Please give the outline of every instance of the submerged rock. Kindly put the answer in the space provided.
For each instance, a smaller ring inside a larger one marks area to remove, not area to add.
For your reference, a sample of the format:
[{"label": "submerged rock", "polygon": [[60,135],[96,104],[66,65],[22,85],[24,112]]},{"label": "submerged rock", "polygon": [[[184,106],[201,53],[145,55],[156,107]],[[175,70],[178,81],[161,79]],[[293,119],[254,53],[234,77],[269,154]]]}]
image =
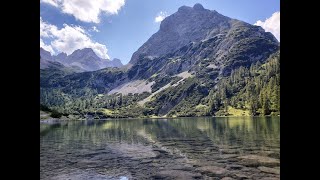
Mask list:
[{"label": "submerged rock", "polygon": [[280,165],[280,161],[278,159],[267,157],[255,155],[248,155],[244,156],[241,156],[237,158],[241,159],[240,163],[247,166],[257,167],[260,166],[264,166],[271,167],[278,166]]},{"label": "submerged rock", "polygon": [[257,168],[262,171],[262,172],[276,174],[280,174],[280,169],[272,168],[261,166]]},{"label": "submerged rock", "polygon": [[162,179],[170,177],[176,179],[181,180],[185,180],[199,178],[201,177],[201,174],[197,173],[187,172],[189,171],[175,170],[163,170],[165,171],[160,171],[159,173],[152,177],[155,179]]},{"label": "submerged rock", "polygon": [[245,174],[240,173],[236,173],[235,176],[240,179],[250,179],[250,176],[249,176]]},{"label": "submerged rock", "polygon": [[233,178],[229,177],[225,177],[220,180],[235,180]]},{"label": "submerged rock", "polygon": [[215,166],[205,166],[195,169],[200,172],[212,175],[220,175],[224,174],[228,172],[227,170],[221,167]]},{"label": "submerged rock", "polygon": [[235,170],[239,170],[243,168],[245,166],[240,165],[232,164],[231,165],[227,165],[226,169],[227,168],[228,169]]}]

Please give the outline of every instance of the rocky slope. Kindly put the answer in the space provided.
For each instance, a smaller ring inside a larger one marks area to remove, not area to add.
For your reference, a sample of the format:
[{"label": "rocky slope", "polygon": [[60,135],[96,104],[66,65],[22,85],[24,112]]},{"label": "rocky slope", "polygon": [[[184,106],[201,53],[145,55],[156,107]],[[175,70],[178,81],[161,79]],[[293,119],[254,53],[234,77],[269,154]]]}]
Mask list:
[{"label": "rocky slope", "polygon": [[[158,32],[156,33],[133,54],[129,69],[121,69],[109,68],[92,72],[78,73],[62,76],[47,76],[51,73],[42,72],[42,91],[48,95],[59,92],[64,94],[60,103],[54,103],[56,107],[66,110],[65,104],[69,99],[80,98],[79,94],[92,98],[89,103],[93,104],[97,103],[96,108],[107,108],[115,109],[122,114],[121,110],[130,111],[131,106],[142,109],[141,113],[147,116],[184,116],[190,110],[204,107],[205,111],[191,115],[202,115],[215,114],[219,109],[210,109],[211,105],[208,101],[211,92],[218,88],[221,81],[231,76],[232,72],[240,68],[249,68],[258,62],[263,70],[268,63],[271,56],[279,51],[280,44],[272,34],[264,31],[261,27],[256,26],[224,16],[215,11],[204,9],[199,3],[193,7],[181,6],[177,12],[162,21]],[[122,104],[122,94],[131,102]],[[43,97],[42,103],[48,103],[47,97]],[[67,107],[68,111],[73,111],[74,107]],[[130,93],[135,95],[135,99],[131,97]],[[226,103],[219,108],[227,107]],[[251,106],[247,103],[243,108]],[[105,100],[100,102],[98,98]]]},{"label": "rocky slope", "polygon": [[[222,50],[221,54],[231,47],[229,46],[235,42],[228,38],[233,36],[232,33],[237,33],[243,28],[248,27],[252,28],[252,25],[246,23],[241,21],[224,16],[215,11],[204,9],[201,4],[195,4],[194,7],[181,6],[177,12],[169,16],[162,21],[158,32],[151,36],[149,40],[140,47],[133,55],[129,64],[135,64],[140,56],[145,56],[156,57],[173,52],[192,42],[197,43],[201,41],[210,39],[218,36],[222,40],[224,45],[216,50]],[[263,29],[256,27],[252,36],[261,36],[263,37],[268,36],[267,38],[274,42],[278,41],[269,33],[265,33]]]}]

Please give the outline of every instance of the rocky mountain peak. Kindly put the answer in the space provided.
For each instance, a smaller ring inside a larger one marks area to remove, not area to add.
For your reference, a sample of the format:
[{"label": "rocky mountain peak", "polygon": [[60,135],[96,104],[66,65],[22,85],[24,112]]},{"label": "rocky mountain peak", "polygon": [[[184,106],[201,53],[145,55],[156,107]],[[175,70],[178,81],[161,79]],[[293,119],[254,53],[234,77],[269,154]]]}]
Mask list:
[{"label": "rocky mountain peak", "polygon": [[204,8],[200,3],[196,3],[193,7],[194,10],[198,10],[201,11],[199,10],[204,10]]},{"label": "rocky mountain peak", "polygon": [[186,12],[192,10],[192,8],[187,6],[181,6],[178,10],[178,12]]},{"label": "rocky mountain peak", "polygon": [[151,56],[155,57],[169,53],[174,51],[186,45],[191,42],[198,42],[204,39],[207,39],[216,35],[231,28],[232,23],[231,21],[232,19],[222,15],[214,11],[209,10],[204,8],[201,4],[195,4],[193,7],[183,6],[179,8],[177,12],[167,17],[161,22],[159,31],[150,37],[148,41],[141,46],[133,55],[131,59],[130,64],[135,64],[140,55]]},{"label": "rocky mountain peak", "polygon": [[121,60],[117,58],[113,58],[112,62],[113,61],[114,62],[121,63]]},{"label": "rocky mountain peak", "polygon": [[55,60],[59,62],[63,62],[67,57],[67,54],[63,52],[61,53],[59,53],[55,58]]},{"label": "rocky mountain peak", "polygon": [[95,58],[95,59],[99,59],[99,58],[94,51],[90,48],[82,48],[84,49],[79,49],[74,51],[70,56],[74,56],[76,57],[80,56],[81,57],[85,55],[85,56],[90,57],[88,56]]},{"label": "rocky mountain peak", "polygon": [[41,59],[43,59],[51,61],[52,59],[51,53],[40,47],[40,53]]},{"label": "rocky mountain peak", "polygon": [[[46,60],[45,62],[47,61],[58,62],[62,64],[67,67],[76,67],[81,69],[81,71],[93,71],[101,69],[108,67],[119,67],[123,66],[123,65],[119,59],[113,60],[115,61],[111,61],[108,59],[102,59],[96,55],[96,53],[90,48],[86,48],[75,50],[72,54],[68,55],[67,54],[62,52],[55,56],[53,56],[47,51],[42,48],[40,48],[40,53],[41,59]],[[42,67],[46,68],[49,67],[47,64],[42,63]]]}]

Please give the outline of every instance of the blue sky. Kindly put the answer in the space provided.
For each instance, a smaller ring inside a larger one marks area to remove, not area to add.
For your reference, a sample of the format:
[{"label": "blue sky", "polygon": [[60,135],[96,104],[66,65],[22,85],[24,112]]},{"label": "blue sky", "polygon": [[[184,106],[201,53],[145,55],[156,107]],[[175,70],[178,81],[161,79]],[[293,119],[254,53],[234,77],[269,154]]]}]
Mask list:
[{"label": "blue sky", "polygon": [[75,50],[87,47],[93,48],[97,55],[103,58],[119,58],[125,64],[129,61],[133,53],[153,34],[159,30],[160,22],[165,16],[175,13],[182,5],[192,6],[196,3],[201,3],[206,9],[215,10],[226,16],[261,26],[267,31],[272,32],[280,42],[280,0],[182,0],[89,0],[40,0],[40,46],[49,51],[55,54],[62,52],[70,54]]}]

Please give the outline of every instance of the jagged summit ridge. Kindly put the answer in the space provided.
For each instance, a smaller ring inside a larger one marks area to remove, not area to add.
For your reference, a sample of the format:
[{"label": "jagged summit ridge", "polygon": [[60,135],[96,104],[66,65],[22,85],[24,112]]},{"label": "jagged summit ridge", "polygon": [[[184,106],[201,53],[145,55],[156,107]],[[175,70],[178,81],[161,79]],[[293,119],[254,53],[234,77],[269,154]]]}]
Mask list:
[{"label": "jagged summit ridge", "polygon": [[[119,67],[123,66],[123,65],[120,60],[115,58],[114,60],[104,59],[101,58],[97,56],[95,52],[90,48],[78,49],[69,55],[65,53],[59,53],[58,55],[54,56],[53,56],[47,51],[42,48],[40,48],[40,52],[41,60],[42,64],[46,64],[50,63],[45,61],[48,61],[57,62],[67,67],[75,67],[79,69],[80,67],[81,71],[94,71],[108,67]],[[44,68],[50,67],[46,65],[44,65],[40,66]]]},{"label": "jagged summit ridge", "polygon": [[206,9],[200,4],[195,4],[193,7],[183,6],[179,8],[177,12],[167,17],[161,22],[159,31],[156,33],[134,53],[130,61],[130,64],[135,64],[140,55],[157,56],[163,55],[174,51],[191,42],[198,42],[202,40],[213,36],[229,29],[232,25],[232,19],[228,17],[222,15],[217,12]]}]

